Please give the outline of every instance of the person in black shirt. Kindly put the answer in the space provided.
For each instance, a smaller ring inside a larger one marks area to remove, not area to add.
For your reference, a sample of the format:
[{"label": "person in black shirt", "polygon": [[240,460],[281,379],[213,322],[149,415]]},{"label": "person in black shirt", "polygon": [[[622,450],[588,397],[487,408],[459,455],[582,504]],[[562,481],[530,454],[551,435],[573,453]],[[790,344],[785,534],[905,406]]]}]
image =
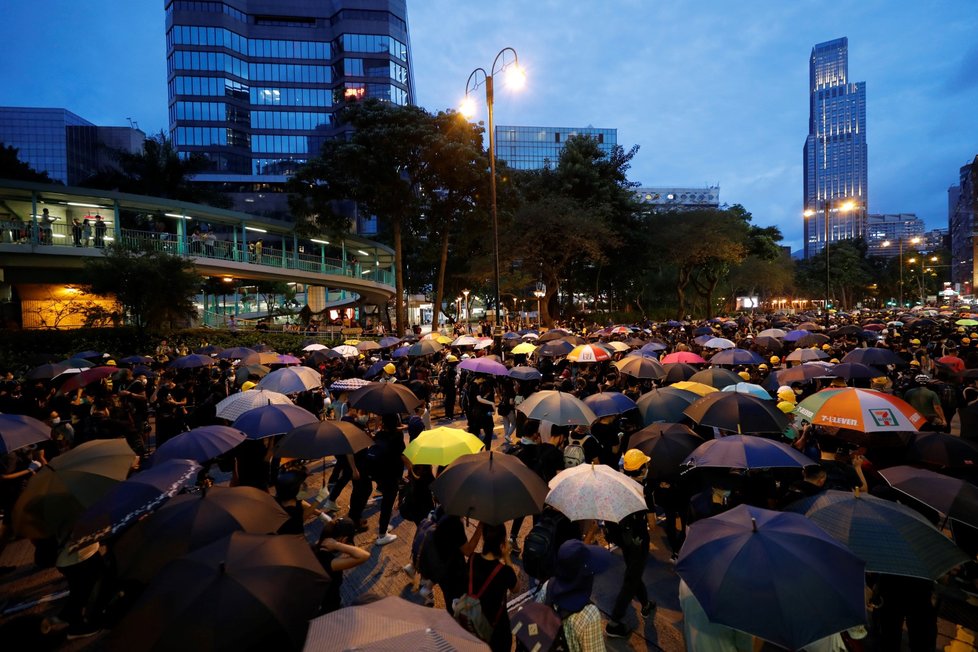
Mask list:
[{"label": "person in black shirt", "polygon": [[329,577],[330,581],[321,604],[320,613],[329,613],[341,608],[341,591],[343,580],[343,572],[361,565],[370,558],[370,553],[363,549],[353,545],[356,526],[350,518],[340,518],[325,524],[315,550],[316,556]]},{"label": "person in black shirt", "polygon": [[[516,588],[518,578],[511,561],[505,525],[501,524],[497,525],[482,524],[483,545],[481,554],[474,555],[469,559],[468,576],[468,585],[473,593],[481,590],[485,584],[486,588],[480,598],[483,614],[493,627],[492,635],[488,642],[493,652],[509,652],[513,645],[510,621],[506,608],[508,592]],[[490,581],[490,577],[497,566],[503,566]]]}]

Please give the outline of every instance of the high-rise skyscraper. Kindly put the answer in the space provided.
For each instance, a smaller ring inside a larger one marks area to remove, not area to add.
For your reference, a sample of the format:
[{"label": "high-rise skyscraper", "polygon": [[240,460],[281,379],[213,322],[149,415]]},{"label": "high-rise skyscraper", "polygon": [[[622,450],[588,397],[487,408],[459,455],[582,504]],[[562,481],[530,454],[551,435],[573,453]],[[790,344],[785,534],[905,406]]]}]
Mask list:
[{"label": "high-rise skyscraper", "polygon": [[324,140],[337,134],[332,112],[347,99],[378,98],[402,105],[415,102],[405,0],[165,0],[169,115],[171,136],[181,154],[200,153],[209,158],[212,168],[195,180],[215,184],[234,196],[237,208],[251,212],[273,212],[284,205],[282,193],[275,193],[298,165],[317,155]]},{"label": "high-rise skyscraper", "polygon": [[617,129],[587,127],[579,128],[541,127],[496,125],[495,143],[497,160],[505,161],[510,168],[526,170],[541,169],[549,165],[552,169],[556,167],[568,139],[574,136],[586,136],[595,140],[603,153],[610,154],[617,144]]},{"label": "high-rise skyscraper", "polygon": [[865,217],[868,210],[868,183],[865,82],[849,83],[848,64],[848,39],[842,38],[818,44],[812,50],[810,60],[810,106],[809,129],[804,148],[804,242],[806,258],[822,250],[828,233],[829,242],[862,236],[865,229]]},{"label": "high-rise skyscraper", "polygon": [[975,228],[978,215],[978,155],[973,160],[960,168],[958,184],[948,189],[948,228],[950,237],[951,259],[951,280],[962,294],[970,294],[974,291],[975,267]]}]

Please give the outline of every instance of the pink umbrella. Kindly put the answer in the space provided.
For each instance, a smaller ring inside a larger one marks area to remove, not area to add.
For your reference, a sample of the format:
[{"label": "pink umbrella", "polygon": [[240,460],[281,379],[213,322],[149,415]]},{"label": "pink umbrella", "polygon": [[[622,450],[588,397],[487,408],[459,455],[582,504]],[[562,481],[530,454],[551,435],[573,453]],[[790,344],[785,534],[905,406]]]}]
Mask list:
[{"label": "pink umbrella", "polygon": [[671,353],[661,358],[660,362],[664,364],[669,363],[705,364],[707,361],[697,354],[687,351],[681,351],[679,352]]}]

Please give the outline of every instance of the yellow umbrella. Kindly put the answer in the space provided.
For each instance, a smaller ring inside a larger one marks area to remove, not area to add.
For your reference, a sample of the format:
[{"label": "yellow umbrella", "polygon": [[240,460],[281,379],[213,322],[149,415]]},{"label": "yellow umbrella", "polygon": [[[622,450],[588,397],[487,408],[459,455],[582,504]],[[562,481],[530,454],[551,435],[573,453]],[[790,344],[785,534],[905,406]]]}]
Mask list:
[{"label": "yellow umbrella", "polygon": [[344,345],[352,346],[355,346],[359,344],[361,340],[355,339],[349,339],[343,342]]},{"label": "yellow umbrella", "polygon": [[537,347],[529,342],[524,342],[519,344],[512,349],[512,353],[517,355],[522,354],[532,355],[535,351]]},{"label": "yellow umbrella", "polygon": [[702,396],[718,391],[718,389],[702,383],[687,381],[681,381],[668,386],[671,387],[692,392]]},{"label": "yellow umbrella", "polygon": [[405,449],[404,454],[413,464],[426,464],[436,466],[446,466],[462,455],[480,452],[484,447],[483,442],[477,437],[461,429],[446,427],[439,427],[421,433],[416,439],[409,443]]},{"label": "yellow umbrella", "polygon": [[454,340],[444,335],[438,334],[434,339],[441,344],[446,345],[451,344]]}]

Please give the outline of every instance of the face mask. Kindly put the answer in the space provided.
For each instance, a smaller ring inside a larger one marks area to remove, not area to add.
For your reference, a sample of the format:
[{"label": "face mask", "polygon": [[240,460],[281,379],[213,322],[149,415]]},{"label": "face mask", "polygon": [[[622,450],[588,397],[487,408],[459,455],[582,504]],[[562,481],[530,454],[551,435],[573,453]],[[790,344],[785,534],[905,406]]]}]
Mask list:
[{"label": "face mask", "polygon": [[56,425],[60,423],[60,418],[52,418],[51,421],[52,425]]},{"label": "face mask", "polygon": [[365,425],[369,422],[369,417],[367,416],[359,416],[361,417],[357,417],[357,422],[361,424],[361,425]]}]

